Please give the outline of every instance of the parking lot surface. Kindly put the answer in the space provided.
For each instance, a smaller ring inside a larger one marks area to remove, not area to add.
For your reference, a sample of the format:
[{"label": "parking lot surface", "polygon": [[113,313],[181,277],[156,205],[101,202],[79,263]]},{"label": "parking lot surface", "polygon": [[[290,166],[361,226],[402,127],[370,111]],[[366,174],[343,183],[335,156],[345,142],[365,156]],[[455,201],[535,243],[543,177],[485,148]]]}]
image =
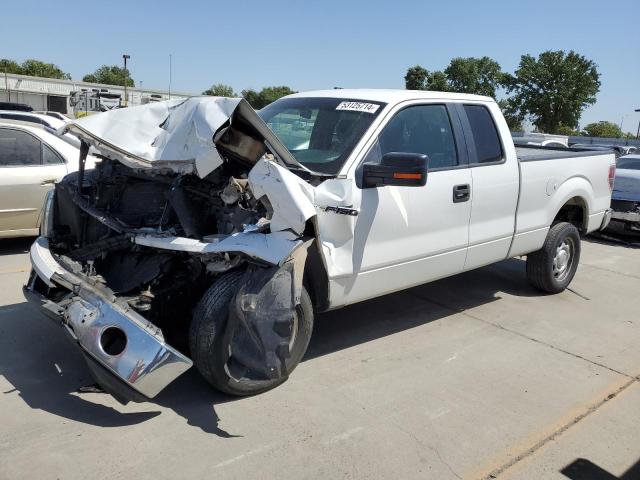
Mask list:
[{"label": "parking lot surface", "polygon": [[482,479],[486,478],[545,479],[587,478],[588,472],[604,472],[612,478],[640,478],[640,276],[640,250],[616,245],[584,241],[580,268],[569,290],[559,295],[541,295],[526,283],[523,260],[516,259],[319,316],[308,354],[287,383],[268,393],[238,400],[216,393],[192,370],[164,390],[153,403],[121,405],[105,393],[78,393],[78,388],[93,383],[80,355],[57,326],[25,303],[20,289],[29,274],[28,241],[0,241],[0,479],[153,478],[385,478]]}]

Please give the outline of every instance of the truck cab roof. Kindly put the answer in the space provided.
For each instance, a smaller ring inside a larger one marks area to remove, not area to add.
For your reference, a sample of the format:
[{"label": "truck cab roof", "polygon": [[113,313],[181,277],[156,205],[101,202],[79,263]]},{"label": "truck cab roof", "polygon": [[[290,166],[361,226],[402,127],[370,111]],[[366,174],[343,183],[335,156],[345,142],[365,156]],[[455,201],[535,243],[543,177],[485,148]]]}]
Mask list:
[{"label": "truck cab roof", "polygon": [[490,97],[477,95],[434,91],[409,90],[401,89],[332,89],[328,90],[321,90],[301,92],[288,96],[288,98],[325,97],[365,100],[377,102],[382,102],[390,104],[396,104],[404,101],[425,99],[426,100],[434,100],[443,99],[450,100],[491,102],[495,101]]}]

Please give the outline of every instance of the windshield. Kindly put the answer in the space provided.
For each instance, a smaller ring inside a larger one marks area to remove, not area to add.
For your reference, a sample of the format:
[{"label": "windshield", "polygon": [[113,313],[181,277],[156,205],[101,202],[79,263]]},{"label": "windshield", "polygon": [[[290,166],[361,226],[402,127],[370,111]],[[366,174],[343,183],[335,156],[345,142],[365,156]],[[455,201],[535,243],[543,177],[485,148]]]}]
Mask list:
[{"label": "windshield", "polygon": [[619,158],[617,162],[617,168],[622,169],[627,169],[640,170],[640,158],[626,158],[622,157],[624,158]]},{"label": "windshield", "polygon": [[337,174],[356,144],[386,104],[377,102],[337,98],[284,98],[269,105],[258,112],[260,116],[299,162],[311,170],[329,174]]}]

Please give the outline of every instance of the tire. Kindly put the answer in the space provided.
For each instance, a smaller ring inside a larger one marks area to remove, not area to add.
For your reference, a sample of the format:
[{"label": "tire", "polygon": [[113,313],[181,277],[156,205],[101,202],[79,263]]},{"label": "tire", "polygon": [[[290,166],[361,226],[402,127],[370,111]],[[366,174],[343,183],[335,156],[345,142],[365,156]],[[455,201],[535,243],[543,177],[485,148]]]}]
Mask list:
[{"label": "tire", "polygon": [[[258,394],[271,389],[285,382],[287,377],[271,380],[257,380],[246,378],[236,379],[230,373],[227,365],[231,340],[225,333],[231,304],[239,287],[244,274],[244,271],[233,271],[221,275],[204,294],[194,311],[189,333],[189,342],[192,359],[197,369],[207,382],[217,389],[230,395],[243,396]],[[314,316],[312,303],[309,294],[303,286],[300,303],[296,310],[297,327],[290,355],[286,362],[287,372],[291,373],[301,360],[307,349],[312,332]]]},{"label": "tire", "polygon": [[527,255],[526,272],[528,281],[537,289],[550,293],[559,293],[565,290],[573,279],[579,263],[581,247],[579,231],[572,223],[562,222],[552,226],[547,234],[543,247],[538,251]]}]

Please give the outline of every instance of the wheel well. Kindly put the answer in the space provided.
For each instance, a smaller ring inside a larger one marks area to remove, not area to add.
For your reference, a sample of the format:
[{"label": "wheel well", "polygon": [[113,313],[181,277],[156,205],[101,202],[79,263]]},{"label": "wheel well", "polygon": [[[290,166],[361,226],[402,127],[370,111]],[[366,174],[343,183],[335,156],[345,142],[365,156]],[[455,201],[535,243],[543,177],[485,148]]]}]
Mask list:
[{"label": "wheel well", "polygon": [[305,237],[311,237],[315,239],[308,249],[304,272],[303,283],[311,298],[315,311],[321,311],[327,310],[329,306],[329,286],[328,275],[322,257],[317,234],[317,226],[314,219],[310,219],[307,223],[304,234]]},{"label": "wheel well", "polygon": [[587,220],[588,218],[586,202],[580,197],[573,197],[566,202],[560,209],[553,220],[552,225],[562,222],[569,222],[576,226],[581,233],[585,233],[587,226]]}]

